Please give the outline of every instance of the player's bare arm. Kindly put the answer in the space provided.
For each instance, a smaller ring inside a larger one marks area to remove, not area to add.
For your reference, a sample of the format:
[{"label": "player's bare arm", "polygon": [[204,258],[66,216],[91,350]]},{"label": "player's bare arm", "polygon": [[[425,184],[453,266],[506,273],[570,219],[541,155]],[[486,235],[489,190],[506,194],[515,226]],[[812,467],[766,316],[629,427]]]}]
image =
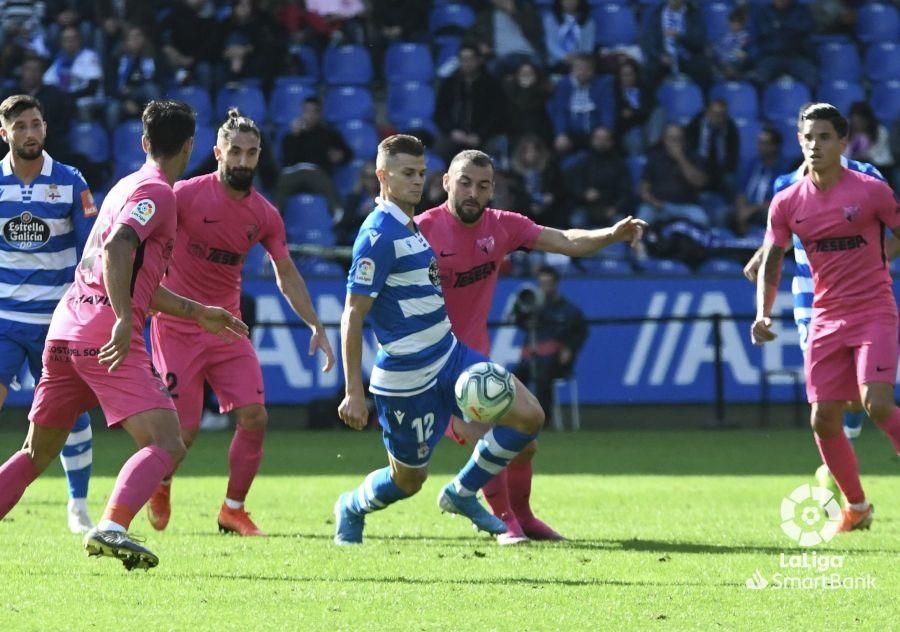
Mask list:
[{"label": "player's bare arm", "polygon": [[900,234],[900,229],[892,231],[892,233],[888,238],[885,245],[885,253],[888,260],[893,260],[899,256],[900,256]]},{"label": "player's bare arm", "polygon": [[644,221],[628,216],[611,227],[591,230],[579,229],[569,229],[564,231],[552,228],[544,227],[535,243],[535,248],[547,252],[559,253],[572,257],[582,257],[591,255],[611,244],[622,241],[627,242],[634,246],[640,241],[648,224]]},{"label": "player's bare arm", "polygon": [[208,331],[230,341],[246,337],[249,333],[249,329],[245,323],[223,308],[204,305],[170,291],[161,285],[154,294],[150,306],[153,310],[177,317],[195,321]]},{"label": "player's bare arm", "polygon": [[134,254],[141,242],[135,230],[124,224],[118,224],[103,245],[103,278],[110,304],[116,316],[110,339],[101,349],[98,358],[100,363],[108,366],[108,371],[112,372],[120,365],[129,352],[133,326],[132,311],[131,288]]},{"label": "player's bare arm", "polygon": [[759,345],[775,339],[776,335],[771,330],[772,321],[771,312],[778,290],[785,253],[785,249],[770,243],[765,243],[762,249],[762,259],[761,263],[762,275],[757,278],[756,317],[751,329],[751,335],[753,343]]},{"label": "player's bare arm", "polygon": [[325,330],[315,310],[305,282],[290,257],[273,262],[278,287],[288,301],[295,312],[312,330],[308,353],[311,357],[317,350],[321,350],[327,359],[322,372],[329,372],[335,364],[334,354]]},{"label": "player's bare arm", "polygon": [[341,319],[341,338],[342,354],[345,376],[345,396],[338,409],[339,416],[349,427],[359,430],[364,428],[368,419],[368,410],[366,404],[361,369],[362,343],[362,330],[365,317],[370,310],[374,301],[374,297],[348,293]]}]

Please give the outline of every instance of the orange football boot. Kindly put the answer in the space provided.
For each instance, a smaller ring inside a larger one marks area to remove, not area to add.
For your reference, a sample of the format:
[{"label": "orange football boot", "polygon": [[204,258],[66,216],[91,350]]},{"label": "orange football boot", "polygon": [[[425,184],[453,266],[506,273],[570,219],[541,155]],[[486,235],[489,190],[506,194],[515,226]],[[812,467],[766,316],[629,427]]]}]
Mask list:
[{"label": "orange football boot", "polygon": [[232,509],[223,503],[218,518],[218,524],[220,532],[225,533],[236,533],[241,536],[265,536],[265,533],[260,530],[253,522],[250,518],[250,514],[245,511],[244,508]]},{"label": "orange football boot", "polygon": [[160,484],[153,493],[147,504],[147,513],[148,519],[151,525],[155,530],[160,531],[164,530],[169,522],[171,514],[170,493],[171,485],[166,485]]}]

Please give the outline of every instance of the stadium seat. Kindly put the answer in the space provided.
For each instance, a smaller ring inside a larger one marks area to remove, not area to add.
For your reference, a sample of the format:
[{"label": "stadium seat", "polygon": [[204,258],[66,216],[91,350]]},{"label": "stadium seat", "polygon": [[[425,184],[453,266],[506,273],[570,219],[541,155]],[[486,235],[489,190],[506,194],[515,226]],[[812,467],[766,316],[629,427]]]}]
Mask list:
[{"label": "stadium seat", "polygon": [[599,45],[606,46],[631,45],[637,43],[638,28],[634,10],[627,4],[614,4],[606,3],[599,6],[595,6],[591,13],[595,26],[596,40]]},{"label": "stadium seat", "polygon": [[832,41],[821,44],[818,48],[819,81],[826,81],[835,80],[858,81],[861,76],[861,61],[857,48],[852,42]]},{"label": "stadium seat", "polygon": [[212,154],[216,139],[217,128],[207,125],[198,125],[194,137],[194,147],[187,168],[186,173],[191,173],[200,167],[202,163],[208,160]]},{"label": "stadium seat", "polygon": [[438,155],[426,149],[425,157],[427,173],[444,173],[447,167],[446,162]]},{"label": "stadium seat", "polygon": [[594,276],[619,276],[632,275],[634,271],[630,263],[622,258],[592,257],[580,258],[582,259],[573,260],[573,264],[576,270],[580,268],[586,274]]},{"label": "stadium seat", "polygon": [[435,109],[435,94],[431,85],[426,83],[412,82],[404,82],[396,84],[390,84],[388,88],[386,102],[387,117],[394,124],[400,121],[407,121],[411,119],[431,119]]},{"label": "stadium seat", "polygon": [[121,122],[117,125],[113,131],[112,138],[112,147],[113,155],[116,160],[129,161],[137,160],[143,161],[145,157],[141,144],[141,140],[143,132],[143,126],[141,120],[137,119],[132,119]]},{"label": "stadium seat", "polygon": [[363,166],[366,161],[361,159],[354,159],[344,164],[337,167],[334,172],[333,178],[336,188],[342,197],[348,196],[352,191],[358,180]]},{"label": "stadium seat", "polygon": [[[86,158],[93,163],[99,163],[106,162],[110,157],[110,143],[107,131],[101,124],[94,122],[79,122],[72,126],[69,133],[69,143],[72,151]],[[143,155],[140,144],[140,134],[138,134],[137,151]],[[141,122],[137,121],[140,127]],[[50,121],[51,125],[55,121]]]},{"label": "stadium seat", "polygon": [[883,124],[889,127],[894,122],[900,118],[900,81],[895,80],[875,84],[872,88],[870,99],[870,103],[878,120]]},{"label": "stadium seat", "polygon": [[900,80],[900,50],[895,42],[882,42],[871,45],[866,51],[865,60],[865,75],[871,82],[879,82],[893,80]]},{"label": "stadium seat", "polygon": [[632,155],[627,157],[627,165],[630,172],[633,185],[636,191],[637,185],[641,179],[647,160],[646,155]]},{"label": "stadium seat", "polygon": [[647,258],[640,262],[639,266],[642,272],[649,275],[679,277],[688,276],[692,275],[690,267],[685,263],[681,261],[666,259]]},{"label": "stadium seat", "polygon": [[790,116],[786,116],[780,119],[770,121],[770,124],[780,132],[782,136],[782,141],[781,154],[783,159],[788,162],[793,162],[802,158],[802,152],[797,140],[797,112]]},{"label": "stadium seat", "polygon": [[333,231],[333,222],[325,198],[318,195],[301,194],[291,196],[287,201],[283,210],[283,214],[288,241],[295,244],[308,243],[330,246],[335,244],[335,237]]},{"label": "stadium seat", "polygon": [[323,113],[327,121],[333,123],[354,119],[367,120],[374,120],[374,105],[371,93],[365,88],[345,86],[330,89],[325,93]]},{"label": "stadium seat", "polygon": [[771,121],[778,122],[789,116],[796,119],[801,106],[811,101],[811,96],[807,86],[790,78],[783,78],[767,86],[763,92],[762,107],[763,117]]},{"label": "stadium seat", "polygon": [[260,126],[266,121],[267,109],[264,96],[260,88],[244,84],[228,84],[220,90],[216,102],[216,110],[223,121],[229,108],[236,107],[240,110],[241,114],[254,120]]},{"label": "stadium seat", "polygon": [[296,260],[297,265],[300,272],[304,278],[343,278],[347,276],[345,269],[338,263],[332,260],[325,259],[318,257],[303,257]]},{"label": "stadium seat", "polygon": [[167,98],[182,101],[190,105],[197,112],[197,125],[206,125],[212,123],[213,113],[212,101],[208,91],[204,87],[193,85],[175,86],[167,92]]},{"label": "stadium seat", "polygon": [[439,130],[433,119],[427,118],[416,117],[404,120],[391,120],[391,123],[398,133],[410,133],[414,135],[418,132],[424,130],[434,136],[439,135]]},{"label": "stadium seat", "polygon": [[367,49],[359,45],[343,45],[328,47],[323,54],[322,70],[326,86],[368,86],[373,78],[373,70],[371,57]]},{"label": "stadium seat", "polygon": [[350,120],[338,124],[337,128],[352,151],[354,159],[374,160],[376,155],[379,138],[377,131],[372,124],[367,121],[357,120]]},{"label": "stadium seat", "polygon": [[291,47],[290,53],[300,59],[304,66],[302,74],[298,75],[298,78],[309,85],[314,85],[318,83],[320,78],[319,58],[315,49],[308,45],[297,45]]},{"label": "stadium seat", "polygon": [[698,270],[700,274],[743,277],[743,265],[736,261],[730,259],[712,258],[703,263]]},{"label": "stadium seat", "polygon": [[758,95],[754,86],[747,82],[726,81],[717,83],[710,88],[709,99],[723,99],[728,105],[729,114],[733,119],[738,118],[754,119],[758,117]]},{"label": "stadium seat", "polygon": [[475,11],[466,4],[455,4],[436,5],[432,10],[429,19],[429,30],[432,35],[441,35],[445,34],[464,35],[474,25],[476,18]]},{"label": "stadium seat", "polygon": [[706,38],[708,42],[719,42],[729,29],[728,17],[734,6],[729,2],[713,1],[715,2],[705,2],[700,5],[702,16],[706,31]]},{"label": "stadium seat", "polygon": [[315,89],[309,86],[293,77],[277,77],[269,100],[268,113],[269,119],[279,128],[286,127],[297,117],[301,114],[305,100],[310,97],[316,96]]},{"label": "stadium seat", "polygon": [[756,139],[761,128],[761,124],[757,118],[734,118],[735,124],[738,130],[740,140],[739,145],[739,159],[742,164],[753,158],[756,154]]},{"label": "stadium seat", "polygon": [[842,112],[846,113],[853,102],[865,100],[865,92],[859,83],[840,80],[835,80],[830,82],[820,83],[816,96],[816,101],[830,103],[836,107]]},{"label": "stadium seat", "polygon": [[393,84],[406,81],[425,82],[431,82],[434,77],[434,68],[431,51],[425,44],[417,43],[394,43],[387,48],[384,61],[384,75],[386,82]]},{"label": "stadium seat", "polygon": [[664,109],[668,121],[685,125],[698,113],[704,109],[704,101],[701,88],[688,79],[681,78],[667,80],[657,89],[657,97],[660,106]]},{"label": "stadium seat", "polygon": [[859,9],[857,16],[856,35],[863,43],[868,44],[876,42],[897,42],[900,38],[900,15],[895,7],[888,4],[873,2],[865,5]]}]

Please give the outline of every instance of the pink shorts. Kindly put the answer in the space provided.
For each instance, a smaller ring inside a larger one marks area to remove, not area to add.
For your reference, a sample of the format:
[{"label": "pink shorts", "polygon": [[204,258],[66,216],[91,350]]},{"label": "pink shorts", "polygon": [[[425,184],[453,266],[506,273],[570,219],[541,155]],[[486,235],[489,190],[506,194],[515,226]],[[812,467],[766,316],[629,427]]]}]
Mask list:
[{"label": "pink shorts", "polygon": [[860,396],[859,385],[870,383],[895,383],[898,358],[898,319],[888,316],[877,316],[869,319],[863,318],[852,322],[842,321],[818,321],[814,318],[810,327],[808,348],[805,355],[806,386],[808,402],[858,400]]},{"label": "pink shorts", "polygon": [[153,351],[153,363],[168,386],[177,410],[181,426],[188,429],[195,429],[199,426],[203,408],[203,393],[204,381],[208,382],[218,398],[221,412],[228,412],[234,409],[254,404],[264,404],[264,387],[260,365],[252,344],[249,338],[228,342],[191,324],[173,324],[153,318],[151,326],[151,344]]},{"label": "pink shorts", "polygon": [[109,427],[139,413],[156,409],[175,410],[174,405],[166,387],[153,372],[149,356],[142,338],[133,340],[128,354],[122,364],[111,373],[97,359],[100,345],[96,343],[67,341],[46,341],[43,354],[43,372],[35,392],[29,420],[37,425],[54,428],[68,429],[72,427],[78,415],[98,405],[102,408]]}]

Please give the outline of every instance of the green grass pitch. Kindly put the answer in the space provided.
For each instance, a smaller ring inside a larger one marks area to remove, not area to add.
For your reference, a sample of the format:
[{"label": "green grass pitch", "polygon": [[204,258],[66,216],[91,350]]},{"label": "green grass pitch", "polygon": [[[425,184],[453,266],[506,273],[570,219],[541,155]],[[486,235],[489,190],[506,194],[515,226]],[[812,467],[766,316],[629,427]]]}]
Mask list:
[{"label": "green grass pitch", "polygon": [[[881,432],[868,427],[857,444],[865,486],[877,509],[872,531],[840,535],[816,554],[842,557],[841,577],[871,576],[875,587],[833,590],[773,587],[777,572],[815,580],[816,569],[782,569],[779,557],[802,553],[780,529],[780,500],[797,486],[811,481],[819,459],[809,432],[611,432],[547,433],[540,443],[532,501],[539,515],[572,539],[566,542],[502,548],[460,518],[441,515],[435,502],[438,491],[468,456],[468,451],[446,442],[437,450],[429,480],[420,495],[369,517],[363,547],[334,547],[332,507],[337,495],[386,461],[378,432],[272,432],[268,438],[262,470],[247,505],[268,539],[245,539],[217,534],[216,515],[224,493],[229,433],[202,434],[173,486],[173,518],[166,533],[154,533],[141,513],[131,527],[162,560],[156,570],[127,573],[117,560],[87,558],[77,537],[65,531],[65,484],[57,465],[31,487],[0,527],[0,630],[475,630],[729,630],[896,629],[900,624],[900,468]],[[96,520],[131,444],[125,434],[96,429],[90,509]],[[4,458],[20,445],[25,432],[0,432],[0,454]],[[771,585],[752,591],[745,582],[758,571]]]}]

